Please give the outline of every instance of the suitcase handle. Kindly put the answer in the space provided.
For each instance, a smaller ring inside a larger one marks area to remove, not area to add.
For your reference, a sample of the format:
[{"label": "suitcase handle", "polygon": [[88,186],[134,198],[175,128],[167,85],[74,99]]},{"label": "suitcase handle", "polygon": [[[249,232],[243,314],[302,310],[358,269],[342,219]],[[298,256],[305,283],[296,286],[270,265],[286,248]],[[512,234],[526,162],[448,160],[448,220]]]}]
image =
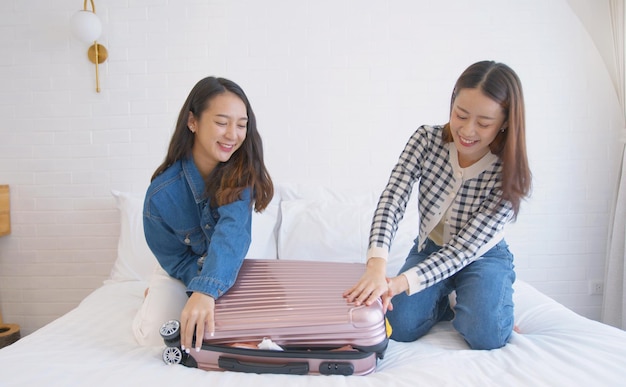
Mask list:
[{"label": "suitcase handle", "polygon": [[289,374],[304,375],[309,372],[309,366],[307,362],[291,362],[280,364],[271,364],[252,362],[243,362],[237,359],[220,356],[218,359],[218,366],[223,369],[231,371],[264,374],[262,373],[281,374]]}]

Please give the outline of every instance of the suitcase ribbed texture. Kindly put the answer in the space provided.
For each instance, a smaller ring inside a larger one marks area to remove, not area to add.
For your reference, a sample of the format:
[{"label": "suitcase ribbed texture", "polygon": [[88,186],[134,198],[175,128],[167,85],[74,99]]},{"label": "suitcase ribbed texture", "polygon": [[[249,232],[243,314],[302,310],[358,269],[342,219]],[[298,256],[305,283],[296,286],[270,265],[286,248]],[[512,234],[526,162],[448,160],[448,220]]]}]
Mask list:
[{"label": "suitcase ribbed texture", "polygon": [[356,306],[341,296],[343,292],[358,281],[365,269],[364,264],[308,261],[266,260],[248,259],[243,262],[236,284],[216,302],[215,315],[215,335],[204,341],[208,344],[221,344],[239,342],[253,342],[268,338],[280,345],[317,348],[324,347],[328,348],[349,345],[358,348],[374,347],[387,340],[381,302],[368,306]]}]

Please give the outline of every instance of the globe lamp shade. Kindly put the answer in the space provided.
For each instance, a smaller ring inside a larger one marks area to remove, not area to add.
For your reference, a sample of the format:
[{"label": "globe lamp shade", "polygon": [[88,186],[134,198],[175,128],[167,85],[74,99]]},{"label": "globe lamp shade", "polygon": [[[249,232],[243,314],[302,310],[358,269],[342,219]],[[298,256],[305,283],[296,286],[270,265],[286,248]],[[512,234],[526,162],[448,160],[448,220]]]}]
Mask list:
[{"label": "globe lamp shade", "polygon": [[98,16],[93,12],[84,10],[80,10],[73,15],[71,19],[71,28],[73,35],[82,41],[88,43],[92,43],[100,37],[102,30],[102,24]]}]

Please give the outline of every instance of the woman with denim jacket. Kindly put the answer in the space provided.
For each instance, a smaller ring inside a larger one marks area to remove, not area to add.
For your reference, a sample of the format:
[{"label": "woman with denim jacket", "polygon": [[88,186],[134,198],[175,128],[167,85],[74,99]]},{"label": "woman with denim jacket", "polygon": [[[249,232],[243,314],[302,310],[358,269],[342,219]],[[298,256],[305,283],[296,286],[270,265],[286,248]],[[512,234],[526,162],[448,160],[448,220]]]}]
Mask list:
[{"label": "woman with denim jacket", "polygon": [[[492,349],[505,346],[514,330],[512,288],[515,278],[513,258],[504,239],[503,231],[506,224],[516,219],[522,199],[530,193],[531,177],[526,154],[524,105],[521,84],[515,72],[505,64],[483,60],[468,67],[457,81],[452,94],[449,122],[442,126],[420,126],[406,144],[381,196],[372,222],[366,271],[357,284],[343,294],[351,302],[370,304],[381,296],[392,331],[391,338],[398,341],[413,341],[424,335],[439,321],[453,319],[452,324],[472,349]],[[419,235],[397,277],[386,278],[386,262],[391,244],[415,182],[419,188],[418,204],[420,215]],[[456,305],[451,305],[449,294],[456,294]]]},{"label": "woman with denim jacket", "polygon": [[246,95],[238,85],[228,79],[208,77],[201,80],[194,86],[181,109],[165,160],[155,171],[145,197],[144,210],[144,231],[148,245],[165,271],[186,285],[189,298],[181,314],[181,347],[188,352],[192,345],[192,339],[195,333],[196,351],[200,349],[205,333],[214,334],[214,301],[227,291],[234,283],[251,241],[251,217],[253,209],[260,212],[268,205],[273,196],[273,184],[264,164],[262,142],[256,126],[255,116]]}]

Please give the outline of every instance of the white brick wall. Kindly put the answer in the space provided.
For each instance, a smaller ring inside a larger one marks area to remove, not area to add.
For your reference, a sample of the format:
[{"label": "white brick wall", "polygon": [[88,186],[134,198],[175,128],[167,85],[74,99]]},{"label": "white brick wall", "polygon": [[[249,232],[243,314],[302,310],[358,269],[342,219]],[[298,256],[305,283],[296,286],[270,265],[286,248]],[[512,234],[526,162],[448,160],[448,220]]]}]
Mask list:
[{"label": "white brick wall", "polygon": [[518,275],[581,314],[597,319],[600,315],[601,297],[587,295],[587,280],[603,278],[606,235],[618,161],[617,134],[622,125],[617,101],[605,68],[588,35],[564,0],[501,1],[329,0],[153,1],[95,0],[105,30],[100,40],[109,50],[109,60],[100,67],[102,92],[95,93],[94,66],[86,60],[87,46],[69,35],[69,17],[82,6],[82,1],[5,0],[0,5],[0,183],[11,184],[13,233],[0,239],[0,305],[5,321],[20,324],[25,335],[71,309],[107,277],[116,253],[118,215],[109,190],[144,191],[152,172],[162,159],[180,106],[194,82],[207,75],[227,76],[243,86],[253,103],[265,145],[267,166],[276,182],[302,182],[380,190],[408,135],[420,124],[445,123],[452,84],[467,65],[480,59],[495,59],[510,64],[522,78],[527,101],[528,145],[534,176],[534,195],[524,206],[517,224],[511,226],[508,239],[516,256]]}]

